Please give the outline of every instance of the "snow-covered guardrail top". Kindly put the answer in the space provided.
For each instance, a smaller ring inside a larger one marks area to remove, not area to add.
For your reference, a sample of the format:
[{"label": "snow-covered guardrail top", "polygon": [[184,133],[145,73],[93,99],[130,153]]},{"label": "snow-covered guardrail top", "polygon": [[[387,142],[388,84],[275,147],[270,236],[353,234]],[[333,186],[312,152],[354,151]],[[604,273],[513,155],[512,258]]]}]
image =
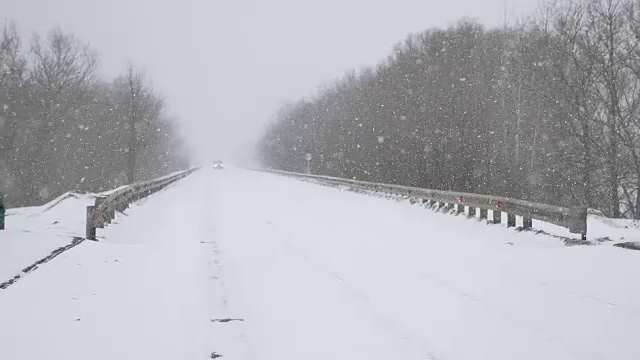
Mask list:
[{"label": "snow-covered guardrail top", "polygon": [[178,171],[165,176],[147,181],[135,183],[130,185],[120,187],[112,191],[103,193],[97,197],[94,206],[88,207],[87,212],[87,239],[95,239],[95,228],[99,227],[103,227],[113,219],[115,211],[123,211],[132,202],[147,196],[188,175],[199,169],[193,168],[188,170]]}]

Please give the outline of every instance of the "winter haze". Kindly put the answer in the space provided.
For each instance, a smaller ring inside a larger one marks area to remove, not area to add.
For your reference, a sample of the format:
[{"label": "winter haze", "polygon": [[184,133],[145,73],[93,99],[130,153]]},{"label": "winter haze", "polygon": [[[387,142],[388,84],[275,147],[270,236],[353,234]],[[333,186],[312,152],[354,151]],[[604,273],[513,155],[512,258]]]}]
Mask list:
[{"label": "winter haze", "polygon": [[166,0],[0,0],[3,20],[16,22],[26,44],[32,32],[45,33],[54,25],[88,42],[99,54],[101,72],[108,77],[113,77],[123,72],[127,64],[131,63],[143,69],[158,90],[166,97],[169,112],[180,119],[182,129],[196,156],[205,161],[220,158],[230,161],[245,161],[251,157],[255,141],[264,131],[264,124],[283,103],[311,94],[321,85],[334,79],[350,69],[377,63],[387,57],[394,44],[404,39],[408,33],[421,31],[434,26],[445,27],[464,17],[474,18],[489,26],[500,25],[505,18],[514,23],[521,14],[530,14],[538,3],[534,0],[450,0],[445,2],[421,0],[336,0],[314,1],[279,0],[264,1]]},{"label": "winter haze", "polygon": [[629,281],[640,269],[640,0],[0,0],[0,157],[0,360],[205,360],[541,360],[640,360],[640,282]]}]

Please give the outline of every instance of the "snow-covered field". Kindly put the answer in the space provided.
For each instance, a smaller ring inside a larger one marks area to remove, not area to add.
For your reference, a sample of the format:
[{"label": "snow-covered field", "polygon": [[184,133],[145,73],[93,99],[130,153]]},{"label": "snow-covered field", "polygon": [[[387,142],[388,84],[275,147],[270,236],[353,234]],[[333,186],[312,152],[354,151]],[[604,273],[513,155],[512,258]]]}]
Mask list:
[{"label": "snow-covered field", "polygon": [[74,237],[84,237],[86,206],[94,203],[94,198],[90,195],[67,193],[43,206],[26,208],[11,209],[7,210],[6,229],[0,232],[0,284],[21,272],[26,267],[38,260],[50,254],[53,250],[71,243]]},{"label": "snow-covered field", "polygon": [[[635,279],[640,272],[640,252],[616,248],[608,242],[595,246],[567,247],[557,238],[512,230],[454,216],[435,213],[407,203],[399,203],[268,174],[232,169],[217,171],[204,169],[135,205],[113,225],[99,231],[101,242],[84,242],[4,291],[0,289],[0,359],[53,360],[88,359],[240,359],[280,360],[319,359],[509,359],[640,359],[640,350],[635,341],[640,333],[640,285]],[[617,241],[622,236],[627,242],[640,231],[625,224],[605,224],[597,230]],[[4,262],[8,252],[0,252],[0,263]],[[84,226],[84,213],[77,221]]]}]

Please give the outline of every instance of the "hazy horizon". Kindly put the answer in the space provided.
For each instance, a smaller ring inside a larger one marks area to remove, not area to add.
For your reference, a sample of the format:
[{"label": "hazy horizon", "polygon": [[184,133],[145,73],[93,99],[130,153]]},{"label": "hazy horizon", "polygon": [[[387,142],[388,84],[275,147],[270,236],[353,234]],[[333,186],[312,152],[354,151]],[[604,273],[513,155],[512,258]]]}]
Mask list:
[{"label": "hazy horizon", "polygon": [[129,62],[144,70],[156,89],[165,95],[170,114],[180,119],[180,124],[194,154],[199,160],[208,161],[217,158],[233,161],[247,160],[251,155],[252,145],[261,134],[267,121],[282,104],[312,94],[322,85],[342,75],[346,71],[376,64],[389,54],[394,44],[404,39],[408,34],[434,27],[445,27],[464,17],[474,19],[488,26],[500,25],[506,16],[512,23],[520,16],[530,14],[540,1],[534,0],[453,0],[443,3],[413,0],[387,0],[370,3],[362,0],[301,2],[292,0],[276,0],[266,4],[253,0],[222,2],[199,0],[172,1],[132,0],[114,0],[109,2],[78,0],[0,0],[4,13],[2,20],[8,22],[15,21],[25,41],[35,32],[43,34],[55,25],[87,42],[99,53],[101,74],[110,78],[122,73]]}]

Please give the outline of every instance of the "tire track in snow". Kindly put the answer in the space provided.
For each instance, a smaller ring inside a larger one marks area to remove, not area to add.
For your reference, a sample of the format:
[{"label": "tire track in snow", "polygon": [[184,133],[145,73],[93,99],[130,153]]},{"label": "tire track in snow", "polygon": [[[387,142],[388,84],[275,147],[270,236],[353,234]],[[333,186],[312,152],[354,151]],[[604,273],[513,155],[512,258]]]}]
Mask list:
[{"label": "tire track in snow", "polygon": [[16,275],[12,278],[0,284],[0,289],[6,289],[13,285],[23,278],[27,275],[33,272],[38,269],[40,265],[47,263],[55,258],[85,241],[85,238],[79,237],[73,237],[73,241],[69,244],[54,250],[48,255],[42,258],[30,265],[23,269],[20,273]]},{"label": "tire track in snow", "polygon": [[[494,318],[499,320],[505,324],[511,324],[510,328],[516,329],[520,332],[528,333],[530,337],[539,338],[539,341],[551,344],[559,350],[566,353],[570,352],[565,343],[566,337],[557,334],[551,333],[546,329],[527,322],[520,319],[511,312],[505,310],[498,304],[483,299],[472,292],[453,285],[449,282],[430,273],[426,274],[415,267],[405,263],[403,267],[395,269],[402,271],[407,279],[413,278],[416,283],[423,283],[433,287],[437,287],[450,294],[456,297],[480,307],[488,313],[495,314]],[[332,270],[320,265],[318,261],[311,260],[309,256],[293,248],[289,242],[285,245],[291,250],[302,256],[310,263],[329,274],[335,279],[338,279],[353,290],[357,294],[364,294],[364,292],[347,283],[343,276]],[[375,255],[375,253],[369,251],[370,254]],[[369,302],[368,296],[366,301]]]},{"label": "tire track in snow", "polygon": [[443,360],[442,356],[437,354],[431,349],[432,347],[423,337],[408,330],[397,321],[387,314],[376,312],[371,306],[371,299],[367,293],[349,283],[338,273],[322,265],[300,250],[293,247],[286,237],[280,237],[283,245],[290,253],[298,257],[306,264],[318,272],[323,274],[333,280],[340,287],[349,293],[352,297],[357,299],[366,305],[367,312],[373,323],[377,325],[382,329],[390,333],[399,341],[403,344],[408,344],[428,359],[433,360]]},{"label": "tire track in snow", "polygon": [[[221,310],[213,312],[211,318],[211,324],[214,328],[215,334],[221,336],[214,336],[211,341],[215,344],[222,344],[226,340],[232,343],[236,343],[236,338],[240,340],[242,350],[235,349],[233,344],[225,344],[216,346],[221,359],[225,359],[228,354],[230,358],[247,360],[250,359],[259,359],[260,357],[255,355],[254,348],[247,334],[246,327],[250,325],[250,319],[246,319],[244,313],[232,313],[233,304],[227,284],[228,280],[233,281],[229,277],[232,272],[232,266],[227,259],[223,261],[224,256],[215,235],[210,242],[213,255],[209,263],[214,269],[210,278],[214,283],[214,291],[221,301]],[[232,321],[220,321],[216,319],[228,319]]]},{"label": "tire track in snow", "polygon": [[[487,313],[495,314],[494,318],[506,325],[511,324],[510,328],[522,333],[528,334],[528,338],[537,338],[539,342],[546,343],[554,347],[563,354],[580,353],[579,349],[572,349],[568,348],[565,337],[561,335],[552,333],[544,328],[527,322],[519,318],[511,312],[505,310],[498,304],[486,301],[472,292],[461,289],[440,278],[424,273],[409,265],[405,265],[402,270],[406,278],[414,278],[417,283],[425,283],[435,287],[440,288],[456,297],[471,303],[481,308]],[[437,360],[442,358],[429,349],[431,347],[423,337],[409,330],[398,321],[388,314],[377,312],[372,308],[371,299],[367,293],[346,280],[344,276],[322,264],[291,244],[283,234],[281,241],[285,248],[300,258],[306,263],[318,271],[336,281],[354,297],[366,304],[371,315],[376,323],[386,330],[393,329],[393,334],[403,340],[411,342],[414,347],[418,348],[426,354],[429,359]]]},{"label": "tire track in snow", "polygon": [[453,285],[449,282],[445,281],[430,274],[426,274],[417,270],[413,270],[416,272],[407,272],[421,281],[434,285],[461,298],[474,303],[481,307],[488,313],[494,314],[497,318],[512,324],[521,331],[527,332],[532,336],[540,338],[545,342],[552,343],[566,352],[567,350],[564,341],[567,339],[561,335],[551,333],[546,329],[527,322],[519,318],[499,305],[482,298],[470,291],[462,289]]},{"label": "tire track in snow", "polygon": [[[226,358],[247,360],[252,359],[258,359],[253,352],[253,348],[247,336],[244,314],[231,314],[232,305],[227,284],[232,265],[225,260],[218,240],[219,238],[218,230],[214,225],[218,218],[215,207],[216,201],[213,191],[213,173],[209,172],[205,178],[205,185],[203,189],[204,199],[201,213],[202,235],[202,243],[208,245],[206,251],[211,251],[211,255],[207,261],[207,276],[212,287],[211,292],[212,300],[218,302],[210,312],[211,342],[214,346],[210,358],[226,359]],[[234,349],[235,339],[239,337],[242,350]],[[244,319],[238,322],[226,321],[216,321],[220,319],[236,319],[234,318]]]}]

